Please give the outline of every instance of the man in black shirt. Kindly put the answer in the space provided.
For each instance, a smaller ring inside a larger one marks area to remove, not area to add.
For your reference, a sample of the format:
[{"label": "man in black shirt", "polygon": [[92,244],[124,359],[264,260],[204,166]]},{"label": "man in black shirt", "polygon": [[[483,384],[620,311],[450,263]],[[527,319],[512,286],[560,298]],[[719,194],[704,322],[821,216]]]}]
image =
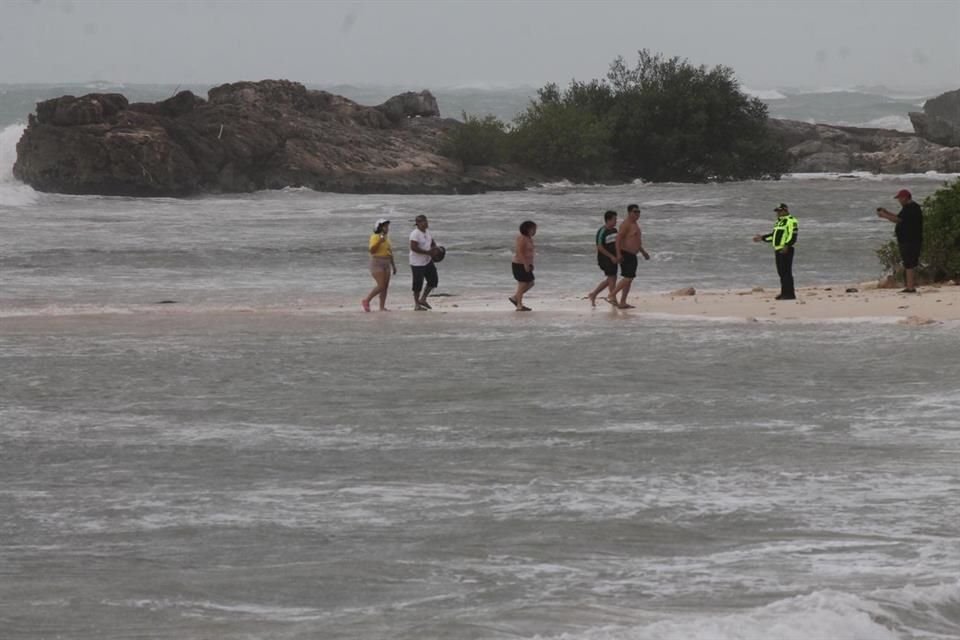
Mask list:
[{"label": "man in black shirt", "polygon": [[905,272],[905,288],[901,292],[908,293],[916,293],[915,270],[919,264],[923,237],[923,217],[920,205],[912,200],[912,194],[907,189],[901,189],[894,198],[900,202],[902,208],[899,214],[894,214],[882,207],[877,209],[878,216],[896,224],[895,233]]}]

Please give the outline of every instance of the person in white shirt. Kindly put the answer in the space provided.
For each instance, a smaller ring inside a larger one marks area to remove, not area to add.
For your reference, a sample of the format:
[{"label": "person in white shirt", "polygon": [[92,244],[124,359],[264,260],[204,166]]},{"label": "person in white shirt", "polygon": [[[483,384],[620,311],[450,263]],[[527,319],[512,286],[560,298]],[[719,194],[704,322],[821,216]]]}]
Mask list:
[{"label": "person in white shirt", "polygon": [[[433,259],[437,252],[437,246],[428,230],[428,221],[426,215],[418,215],[415,219],[416,228],[410,234],[410,247],[409,260],[411,267],[413,280],[412,284],[415,310],[419,311],[432,309],[427,300],[428,294],[438,286],[438,274]],[[422,287],[426,279],[426,288]]]}]

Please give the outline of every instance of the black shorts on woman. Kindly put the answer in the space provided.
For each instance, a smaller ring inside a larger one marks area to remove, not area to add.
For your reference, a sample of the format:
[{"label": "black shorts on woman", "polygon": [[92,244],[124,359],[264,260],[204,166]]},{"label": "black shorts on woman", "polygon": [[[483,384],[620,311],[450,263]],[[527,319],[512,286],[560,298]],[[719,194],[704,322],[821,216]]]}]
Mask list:
[{"label": "black shorts on woman", "polygon": [[512,270],[515,280],[519,282],[533,282],[535,279],[532,266],[530,271],[527,271],[525,264],[516,263],[512,263]]}]

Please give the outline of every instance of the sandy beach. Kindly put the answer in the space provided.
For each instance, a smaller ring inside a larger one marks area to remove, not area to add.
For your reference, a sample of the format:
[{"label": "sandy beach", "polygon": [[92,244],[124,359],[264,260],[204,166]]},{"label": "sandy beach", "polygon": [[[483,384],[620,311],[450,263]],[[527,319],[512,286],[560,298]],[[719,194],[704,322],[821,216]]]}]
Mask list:
[{"label": "sandy beach", "polygon": [[[527,301],[534,312],[516,315],[532,320],[544,314],[618,319],[656,317],[683,319],[706,319],[772,323],[807,322],[883,322],[920,326],[960,321],[960,286],[948,285],[922,287],[917,294],[905,294],[896,289],[879,289],[874,283],[852,285],[827,285],[799,288],[797,301],[775,301],[776,292],[762,288],[654,293],[636,292],[629,300],[636,308],[627,310],[616,309],[599,297],[595,308],[582,296],[531,293]],[[398,295],[387,300],[392,313],[384,314],[375,310],[368,314],[362,312],[355,300],[321,298],[296,300],[289,303],[266,306],[227,306],[174,303],[106,307],[90,306],[43,306],[0,309],[0,333],[15,333],[85,327],[93,331],[126,330],[136,327],[146,331],[196,327],[243,328],[249,330],[292,329],[311,330],[317,317],[355,315],[360,319],[382,318],[413,313],[406,298]],[[433,311],[422,313],[424,320],[436,316],[515,314],[504,293],[485,292],[467,296],[441,294],[431,299]]]},{"label": "sandy beach", "polygon": [[[906,324],[931,324],[939,322],[960,321],[960,286],[949,285],[922,287],[917,294],[902,294],[899,289],[879,289],[874,282],[846,285],[826,285],[797,288],[797,301],[774,301],[777,291],[764,288],[696,291],[692,294],[685,290],[663,293],[632,293],[628,301],[636,307],[628,310],[617,310],[599,296],[596,307],[591,307],[586,297],[538,295],[535,289],[524,301],[536,311],[555,313],[612,313],[622,315],[645,315],[775,322],[804,321],[883,320],[896,321]],[[461,300],[457,297],[439,298],[434,302],[434,312],[485,312],[512,311],[505,295],[502,300],[488,296]]]}]

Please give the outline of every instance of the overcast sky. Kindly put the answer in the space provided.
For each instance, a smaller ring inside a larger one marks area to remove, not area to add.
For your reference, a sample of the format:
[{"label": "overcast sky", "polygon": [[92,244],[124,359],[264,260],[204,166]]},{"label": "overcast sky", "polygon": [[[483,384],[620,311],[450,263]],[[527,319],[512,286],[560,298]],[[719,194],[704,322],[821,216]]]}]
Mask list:
[{"label": "overcast sky", "polygon": [[896,88],[960,87],[960,0],[789,0],[749,1],[653,0],[613,2],[427,1],[289,2],[34,0],[0,0],[0,82],[78,82],[101,80],[130,83],[200,84],[282,77],[313,84],[384,83],[419,88],[481,84],[529,84],[601,77],[617,54],[633,60],[638,49],[647,48],[709,65],[724,64],[734,68],[743,84],[755,89],[788,86],[815,88],[881,84]]}]

